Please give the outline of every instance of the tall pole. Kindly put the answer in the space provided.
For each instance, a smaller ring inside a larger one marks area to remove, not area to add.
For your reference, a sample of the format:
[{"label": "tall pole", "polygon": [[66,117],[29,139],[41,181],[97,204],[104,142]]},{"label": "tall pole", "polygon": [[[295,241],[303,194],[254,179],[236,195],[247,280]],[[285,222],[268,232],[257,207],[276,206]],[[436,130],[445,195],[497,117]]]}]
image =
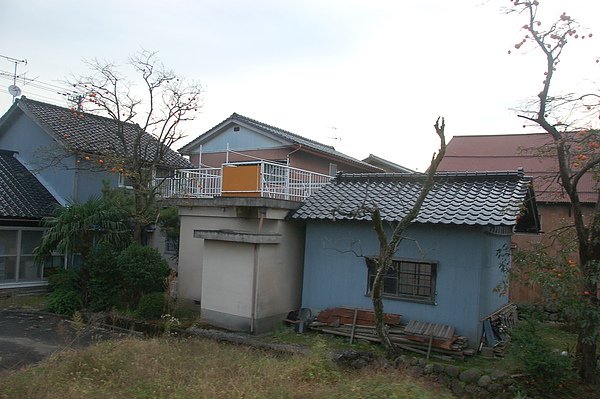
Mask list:
[{"label": "tall pole", "polygon": [[[14,87],[16,87],[16,83],[18,75],[17,72],[18,64],[23,64],[27,65],[27,60],[25,59],[22,60],[0,54],[0,58],[3,58],[10,62],[14,63],[13,84]],[[11,90],[11,94],[13,95],[13,104],[16,100],[17,95],[15,95]]]}]

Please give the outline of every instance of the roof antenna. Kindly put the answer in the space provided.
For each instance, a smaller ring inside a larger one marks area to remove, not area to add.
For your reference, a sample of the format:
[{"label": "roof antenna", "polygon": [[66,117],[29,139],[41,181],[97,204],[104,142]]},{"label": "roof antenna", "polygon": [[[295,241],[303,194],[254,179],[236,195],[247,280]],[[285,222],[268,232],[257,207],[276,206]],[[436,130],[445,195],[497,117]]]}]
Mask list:
[{"label": "roof antenna", "polygon": [[333,126],[332,126],[328,128],[332,130],[332,136],[328,136],[328,139],[332,140],[334,143],[335,145],[335,142],[341,142],[342,140],[341,136],[338,134],[337,133],[337,127]]},{"label": "roof antenna", "polygon": [[21,89],[16,85],[16,81],[19,76],[17,73],[17,69],[19,64],[23,64],[27,65],[27,60],[25,59],[22,60],[10,57],[4,55],[0,55],[0,58],[3,58],[10,62],[14,63],[13,84],[8,87],[8,91],[13,97],[13,103],[15,102],[17,97],[19,97],[22,93]]}]

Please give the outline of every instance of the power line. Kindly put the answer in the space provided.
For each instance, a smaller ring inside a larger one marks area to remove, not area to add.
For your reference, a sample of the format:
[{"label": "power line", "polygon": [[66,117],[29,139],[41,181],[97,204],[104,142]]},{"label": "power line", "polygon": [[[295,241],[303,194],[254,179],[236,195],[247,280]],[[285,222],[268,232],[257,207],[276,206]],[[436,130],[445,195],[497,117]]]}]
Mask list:
[{"label": "power line", "polygon": [[[28,93],[27,96],[29,98],[39,100],[44,100],[44,101],[58,106],[67,107],[67,103],[61,102],[59,98],[46,96],[38,93]],[[0,91],[0,94],[9,96],[13,97],[11,95],[7,92]]]},{"label": "power line", "polygon": [[[46,90],[54,91],[59,90],[62,92],[68,92],[75,93],[75,90],[71,90],[65,86],[60,86],[53,84],[41,81],[38,79],[25,78],[23,75],[18,78],[23,80],[23,84],[24,86],[28,85]],[[6,79],[10,78],[12,81],[13,75],[8,72],[9,71],[0,70],[0,77],[6,78]]]}]

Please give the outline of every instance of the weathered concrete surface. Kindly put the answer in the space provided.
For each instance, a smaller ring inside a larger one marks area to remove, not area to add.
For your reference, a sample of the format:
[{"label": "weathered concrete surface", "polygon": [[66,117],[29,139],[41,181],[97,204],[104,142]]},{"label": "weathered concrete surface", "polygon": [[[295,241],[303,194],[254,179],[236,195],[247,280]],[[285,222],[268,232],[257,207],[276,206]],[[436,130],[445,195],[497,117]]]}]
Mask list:
[{"label": "weathered concrete surface", "polygon": [[0,310],[0,372],[19,368],[29,364],[36,363],[55,352],[68,347],[81,347],[89,345],[100,340],[117,338],[123,335],[103,328],[90,325],[84,325],[78,326],[74,323],[58,316],[41,312],[20,310]]}]

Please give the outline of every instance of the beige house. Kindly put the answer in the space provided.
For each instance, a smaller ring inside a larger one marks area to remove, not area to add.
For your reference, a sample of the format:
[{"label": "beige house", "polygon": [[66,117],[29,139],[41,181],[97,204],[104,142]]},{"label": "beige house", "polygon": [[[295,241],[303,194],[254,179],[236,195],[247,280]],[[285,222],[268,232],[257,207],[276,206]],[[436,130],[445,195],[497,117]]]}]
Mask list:
[{"label": "beige house", "polygon": [[336,171],[371,172],[383,172],[381,168],[337,152],[334,148],[237,114],[234,114],[181,149],[199,168],[179,171],[173,178],[163,182],[163,197],[169,198],[178,206],[181,220],[178,268],[178,298],[200,312],[203,319],[211,324],[234,330],[258,333],[270,330],[284,320],[289,311],[300,309],[304,258],[304,224],[288,219],[288,214],[299,207],[306,198],[328,183]]}]

